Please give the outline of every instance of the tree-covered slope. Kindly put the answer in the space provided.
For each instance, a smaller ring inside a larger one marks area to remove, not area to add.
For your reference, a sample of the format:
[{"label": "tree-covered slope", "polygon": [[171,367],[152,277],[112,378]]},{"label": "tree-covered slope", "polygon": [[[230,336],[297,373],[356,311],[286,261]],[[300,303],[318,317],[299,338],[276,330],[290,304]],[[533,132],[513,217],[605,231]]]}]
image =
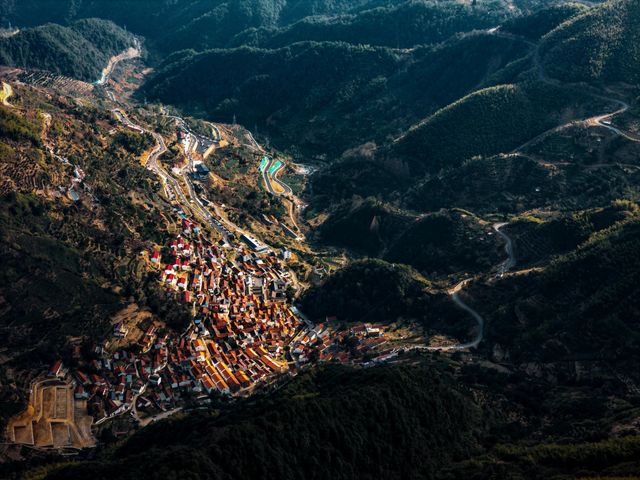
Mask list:
[{"label": "tree-covered slope", "polygon": [[425,366],[383,367],[359,371],[339,366],[331,366],[303,373],[275,395],[222,408],[219,413],[200,413],[151,425],[116,449],[100,454],[93,461],[47,468],[46,479],[135,479],[142,477],[153,479],[183,478],[256,479],[331,479],[432,478],[444,464],[467,453],[475,444],[473,432],[480,419],[479,412],[467,395],[457,390],[450,377]]},{"label": "tree-covered slope", "polygon": [[322,240],[335,245],[340,245],[374,256],[380,254],[383,249],[403,232],[415,218],[382,202],[370,198],[365,200],[355,200],[342,204],[336,208],[322,225],[320,231]]},{"label": "tree-covered slope", "polygon": [[313,0],[307,1],[283,0],[186,0],[177,2],[173,0],[37,0],[1,0],[0,5],[0,22],[4,25],[9,23],[21,27],[35,26],[50,22],[65,24],[81,18],[96,17],[108,19],[133,32],[142,35],[165,53],[183,48],[209,48],[225,46],[232,37],[249,28],[270,27],[290,24],[310,15],[333,15],[347,12],[370,4],[374,7],[381,2],[369,0]]},{"label": "tree-covered slope", "polygon": [[345,246],[353,251],[383,258],[387,261],[409,265],[432,278],[456,272],[475,272],[487,270],[499,261],[502,255],[497,244],[493,240],[490,225],[465,212],[443,210],[436,213],[420,216],[395,208],[388,204],[370,198],[363,201],[356,199],[346,202],[332,210],[320,230],[322,241],[335,245]]},{"label": "tree-covered slope", "polygon": [[464,161],[478,155],[486,156],[502,152],[508,152],[545,131],[570,119],[586,117],[585,106],[591,100],[589,96],[572,89],[553,86],[542,82],[529,82],[519,84],[501,85],[477,91],[447,106],[414,126],[391,146],[387,156],[405,158],[413,168],[431,171],[458,166]]},{"label": "tree-covered slope", "polygon": [[442,211],[422,216],[406,228],[384,253],[385,261],[407,264],[431,277],[459,272],[474,273],[487,271],[501,260],[503,253],[494,240],[490,225],[481,222],[470,214],[453,211]]},{"label": "tree-covered slope", "polygon": [[52,24],[22,30],[15,35],[0,39],[0,64],[11,66],[41,69],[83,80],[90,81],[98,79],[109,58],[127,48],[133,46],[134,40],[133,36],[109,21],[97,19],[86,19],[73,23],[68,27]]},{"label": "tree-covered slope", "polygon": [[565,81],[610,82],[623,82],[634,84],[640,82],[640,31],[637,27],[640,22],[640,3],[636,0],[613,0],[591,9],[565,23],[544,37],[541,47],[541,56],[544,67],[549,76]]},{"label": "tree-covered slope", "polygon": [[637,353],[640,342],[638,289],[640,270],[640,258],[638,244],[640,237],[640,222],[635,208],[635,214],[620,221],[612,227],[595,232],[576,249],[558,258],[541,272],[503,281],[501,285],[485,290],[479,286],[476,295],[484,297],[483,305],[503,304],[500,309],[486,309],[491,313],[488,325],[488,345],[497,343],[508,349],[513,360],[522,361],[529,359],[554,360],[569,358],[600,358],[612,361],[638,361]]},{"label": "tree-covered slope", "polygon": [[595,233],[608,228],[630,216],[638,213],[638,206],[631,202],[617,200],[605,207],[594,208],[560,215],[556,217],[547,218],[530,215],[523,215],[515,218],[505,229],[513,240],[516,246],[515,253],[520,266],[543,263],[553,256],[567,253],[576,248]]},{"label": "tree-covered slope", "polygon": [[585,5],[578,3],[562,3],[548,7],[527,15],[514,18],[507,21],[501,26],[501,30],[507,32],[525,37],[534,41],[539,39],[569,19],[587,10]]},{"label": "tree-covered slope", "polygon": [[440,41],[457,32],[493,27],[503,20],[540,7],[540,2],[495,0],[466,5],[450,0],[433,3],[426,0],[213,0],[187,0],[178,2],[169,0],[22,0],[18,4],[13,0],[0,0],[0,24],[6,25],[10,22],[21,27],[34,26],[49,22],[65,24],[78,18],[97,17],[108,19],[146,38],[155,47],[164,54],[185,48],[192,48],[200,50],[259,43],[269,41],[280,46],[302,40],[341,40],[356,43],[370,43],[401,47]]},{"label": "tree-covered slope", "polygon": [[432,295],[428,290],[430,284],[414,270],[404,265],[397,265],[374,259],[353,262],[326,279],[322,285],[312,287],[306,291],[302,300],[302,308],[312,318],[321,321],[327,316],[337,316],[339,320],[360,322],[369,321],[391,322],[403,317],[425,319],[428,315],[426,305]]},{"label": "tree-covered slope", "polygon": [[401,48],[408,48],[418,45],[430,44],[442,42],[455,34],[494,27],[515,14],[512,10],[506,9],[498,2],[491,2],[474,6],[451,2],[434,3],[423,0],[419,1],[402,2],[398,5],[386,6],[334,17],[319,16],[307,17],[286,27],[272,28],[248,29],[231,40],[232,45],[251,45],[263,48],[277,48],[301,41],[342,41],[355,44],[367,44]]},{"label": "tree-covered slope", "polygon": [[251,127],[255,125],[269,133],[280,146],[297,145],[311,152],[335,157],[347,149],[371,140],[382,143],[436,110],[468,93],[493,73],[528,52],[528,47],[522,43],[490,35],[476,35],[450,41],[440,46],[421,47],[410,51],[328,42],[305,42],[273,50],[246,48],[207,51],[202,53],[185,52],[170,57],[144,86],[146,97],[174,104],[220,121],[230,122],[235,114],[238,122]]}]

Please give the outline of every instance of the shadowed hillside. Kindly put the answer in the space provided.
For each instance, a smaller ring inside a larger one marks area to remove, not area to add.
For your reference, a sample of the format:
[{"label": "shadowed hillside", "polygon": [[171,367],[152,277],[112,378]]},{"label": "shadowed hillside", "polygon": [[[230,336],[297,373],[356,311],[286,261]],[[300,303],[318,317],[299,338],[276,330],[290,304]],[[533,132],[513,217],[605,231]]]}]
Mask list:
[{"label": "shadowed hillside", "polygon": [[16,34],[7,38],[0,38],[0,64],[10,66],[40,69],[86,81],[94,81],[98,79],[102,70],[106,65],[110,57],[134,45],[134,37],[111,22],[98,19],[89,19],[76,22],[67,27],[51,24],[23,30]]},{"label": "shadowed hillside", "polygon": [[635,0],[613,0],[575,17],[544,37],[541,47],[541,54],[544,67],[550,76],[564,81],[609,82],[623,82],[634,84],[640,82],[640,30],[636,27],[640,22],[640,4]]}]

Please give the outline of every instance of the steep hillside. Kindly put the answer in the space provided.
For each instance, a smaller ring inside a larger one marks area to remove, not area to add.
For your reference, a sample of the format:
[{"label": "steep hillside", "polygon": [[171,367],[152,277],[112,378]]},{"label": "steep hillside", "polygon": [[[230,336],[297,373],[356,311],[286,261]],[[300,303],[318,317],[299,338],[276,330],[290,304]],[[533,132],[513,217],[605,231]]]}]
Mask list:
[{"label": "steep hillside", "polygon": [[551,256],[564,254],[576,248],[596,232],[609,228],[616,223],[638,213],[638,206],[634,203],[626,201],[615,201],[609,206],[570,213],[550,218],[542,218],[529,215],[524,215],[513,220],[505,229],[514,241],[515,254],[521,267],[526,265],[537,264],[548,261]]},{"label": "steep hillside", "polygon": [[[594,233],[577,249],[557,259],[543,271],[509,279],[491,288],[479,286],[471,294],[482,301],[490,315],[488,333],[488,345],[498,344],[508,351],[511,361],[554,360],[577,358],[595,358],[618,362],[622,361],[637,362],[637,351],[640,340],[638,325],[638,292],[640,265],[638,242],[640,235],[640,223],[637,213],[609,228]],[[490,307],[497,303],[503,305],[498,309]]]},{"label": "steep hillside", "polygon": [[430,277],[446,274],[463,272],[470,273],[483,272],[488,270],[502,259],[503,254],[500,247],[495,241],[490,225],[483,223],[467,213],[440,211],[442,212],[426,215],[418,219],[402,232],[384,254],[385,260],[410,265]]},{"label": "steep hillside", "polygon": [[[466,453],[476,444],[472,431],[480,421],[480,414],[467,394],[458,391],[449,374],[442,374],[434,368],[422,365],[378,368],[357,371],[346,367],[332,366],[304,373],[273,396],[222,408],[219,414],[200,413],[150,426],[110,453],[104,451],[94,461],[50,467],[45,478],[71,480],[89,477],[99,479],[168,478],[177,476],[193,478],[296,479],[305,478],[310,471],[316,479],[432,478],[445,463]],[[261,461],[248,462],[250,457]],[[156,467],[149,470],[149,461]],[[372,416],[379,420],[372,423]]]},{"label": "steep hillside", "polygon": [[363,260],[354,262],[332,275],[321,286],[313,287],[306,291],[302,300],[303,310],[312,318],[321,321],[328,316],[337,316],[340,321],[374,321],[391,322],[403,317],[425,319],[428,315],[426,305],[433,295],[428,291],[429,283],[411,268],[404,265],[395,265],[379,260]]},{"label": "steep hillside", "polygon": [[466,160],[478,155],[484,156],[509,151],[546,130],[574,118],[585,118],[592,109],[588,108],[592,98],[573,89],[555,87],[545,83],[534,82],[525,84],[501,85],[477,91],[451,104],[414,126],[403,136],[393,144],[386,156],[404,158],[414,170],[438,171],[443,168],[456,167]]},{"label": "steep hillside", "polygon": [[542,9],[529,15],[518,17],[507,21],[501,26],[501,30],[507,32],[525,37],[532,40],[537,40],[557,27],[572,17],[584,12],[588,9],[585,5],[578,3],[563,3]]},{"label": "steep hillside", "polygon": [[451,2],[435,3],[424,1],[403,2],[398,5],[365,10],[358,13],[332,17],[309,17],[284,28],[271,28],[249,29],[232,39],[231,45],[249,45],[265,48],[277,48],[301,41],[342,41],[355,44],[367,44],[401,48],[409,48],[416,45],[439,43],[458,33],[486,29],[501,23],[515,12],[506,10],[497,2],[473,6]]},{"label": "steep hillside", "polygon": [[[357,370],[333,365],[303,373],[274,395],[232,405],[218,404],[218,412],[199,412],[151,425],[129,439],[97,453],[91,460],[42,465],[19,477],[23,479],[72,480],[88,478],[102,479],[167,478],[186,476],[190,478],[303,479],[311,469],[317,479],[377,479],[432,478],[438,480],[472,478],[483,480],[497,478],[617,478],[636,479],[640,439],[635,433],[603,438],[589,438],[589,416],[601,416],[602,425],[611,425],[611,418],[602,417],[608,411],[626,420],[638,409],[618,406],[622,396],[615,390],[585,385],[573,391],[519,374],[498,373],[494,370],[469,367],[451,361],[415,359],[414,365],[386,366]],[[518,438],[539,425],[542,414],[553,423],[534,442]],[[597,390],[609,395],[609,407],[605,398],[594,403],[586,393]],[[460,380],[475,384],[471,390],[460,388]],[[245,458],[260,458],[260,462],[246,462]],[[577,439],[570,436],[569,431],[576,430]],[[499,387],[504,395],[493,393]]]},{"label": "steep hillside", "polygon": [[349,11],[370,3],[376,3],[369,0],[314,0],[302,2],[287,0],[238,0],[220,2],[205,13],[176,26],[164,33],[158,44],[164,51],[172,51],[184,48],[194,48],[200,50],[230,46],[229,44],[244,45],[233,40],[237,35],[244,36],[243,32],[267,27],[274,28],[281,25],[287,25],[312,15],[334,15]]},{"label": "steep hillside", "polygon": [[138,34],[142,35],[165,52],[185,48],[209,48],[225,46],[230,38],[246,29],[289,24],[309,15],[329,15],[342,13],[371,4],[375,6],[380,2],[368,0],[315,0],[302,2],[294,0],[191,0],[176,2],[172,0],[115,0],[107,2],[100,0],[21,0],[18,4],[12,0],[1,0],[0,5],[0,21],[5,25],[9,22],[20,27],[35,26],[50,22],[65,24],[81,18],[94,17],[108,19]]},{"label": "steep hillside", "polygon": [[[121,136],[109,133],[116,125],[109,113],[69,104],[67,98],[45,98],[37,91],[19,86],[12,101],[20,110],[0,107],[0,249],[3,262],[0,277],[0,343],[7,349],[0,370],[3,380],[0,389],[0,429],[11,414],[22,408],[32,372],[39,372],[68,348],[70,337],[89,342],[103,338],[111,330],[110,316],[132,302],[166,316],[179,329],[185,317],[182,309],[163,310],[167,301],[164,296],[143,274],[139,253],[145,242],[158,241],[164,221],[152,203],[157,186],[155,179],[138,163],[139,149],[130,150],[137,144],[124,141]],[[145,150],[149,145],[143,137],[138,139]]]},{"label": "steep hillside", "polygon": [[345,246],[351,249],[373,256],[378,255],[389,243],[394,241],[408,226],[414,220],[413,216],[392,208],[388,205],[371,199],[363,200],[346,203],[336,208],[322,225],[320,232],[322,240],[332,244]]},{"label": "steep hillside", "polygon": [[422,216],[417,216],[372,199],[348,202],[333,210],[326,221],[322,224],[320,232],[322,241],[332,244],[344,246],[354,251],[383,258],[387,261],[409,265],[431,278],[458,272],[475,272],[487,270],[501,259],[502,253],[492,237],[491,226],[465,212],[453,211],[443,211]]},{"label": "steep hillside", "polygon": [[636,27],[640,21],[640,5],[637,0],[612,0],[571,19],[544,37],[541,47],[541,57],[545,70],[551,77],[566,81],[607,82],[623,82],[634,84],[640,82],[640,31]]},{"label": "steep hillside", "polygon": [[190,0],[177,2],[170,0],[115,0],[108,2],[98,0],[21,0],[18,6],[14,0],[1,0],[0,5],[0,23],[6,26],[9,22],[20,27],[34,26],[49,22],[64,23],[80,18],[97,17],[108,19],[140,35],[145,36],[151,45],[164,54],[185,48],[203,50],[272,40],[278,45],[303,40],[342,40],[356,43],[370,43],[401,47],[440,41],[457,32],[492,27],[504,20],[538,8],[548,2],[525,0],[516,1],[494,0],[466,6],[450,0],[435,3],[424,0],[233,0]]},{"label": "steep hillside", "polygon": [[0,38],[0,64],[10,66],[40,69],[86,81],[93,81],[98,79],[102,70],[106,65],[110,57],[133,45],[134,37],[111,22],[98,19],[89,19],[76,22],[67,27],[51,24],[22,30],[15,35],[5,38]]},{"label": "steep hillside", "polygon": [[[633,200],[640,198],[640,173],[635,168],[627,169],[614,163],[597,168],[585,168],[577,164],[554,165],[528,156],[514,154],[472,158],[458,167],[428,177],[408,190],[401,202],[405,208],[421,211],[432,211],[437,209],[458,207],[472,210],[477,213],[519,213],[536,208],[565,211],[574,211],[582,208],[603,206],[618,198]],[[566,151],[559,158],[571,158]]]},{"label": "steep hillside", "polygon": [[244,48],[177,54],[162,65],[144,87],[146,97],[174,104],[216,120],[230,122],[235,114],[239,123],[266,130],[278,146],[302,146],[307,153],[335,157],[347,149],[371,140],[382,143],[421,119],[471,91],[493,73],[529,51],[524,43],[489,35],[473,35],[432,47],[421,47],[411,51],[401,51],[380,47],[356,46],[344,43],[301,43],[274,50]]}]

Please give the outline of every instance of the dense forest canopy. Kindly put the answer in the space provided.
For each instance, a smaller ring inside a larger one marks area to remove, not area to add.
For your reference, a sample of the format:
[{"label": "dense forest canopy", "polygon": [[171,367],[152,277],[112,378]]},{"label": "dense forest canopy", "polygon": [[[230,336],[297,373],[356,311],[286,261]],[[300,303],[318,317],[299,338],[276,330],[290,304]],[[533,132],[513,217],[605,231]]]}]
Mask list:
[{"label": "dense forest canopy", "polygon": [[0,37],[0,64],[10,66],[36,68],[87,81],[94,81],[100,78],[100,73],[107,63],[109,58],[134,45],[134,37],[111,22],[100,19],[93,18],[78,21],[66,26],[51,24],[20,30],[17,34],[4,38]]}]

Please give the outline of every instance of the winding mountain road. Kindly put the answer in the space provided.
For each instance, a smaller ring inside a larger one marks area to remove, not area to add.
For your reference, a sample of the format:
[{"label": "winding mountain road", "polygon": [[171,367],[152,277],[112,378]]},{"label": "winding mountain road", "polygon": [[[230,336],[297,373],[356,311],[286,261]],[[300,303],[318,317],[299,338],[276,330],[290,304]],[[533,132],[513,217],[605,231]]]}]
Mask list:
[{"label": "winding mountain road", "polygon": [[129,128],[139,133],[144,134],[146,133],[152,135],[156,144],[149,157],[146,167],[155,173],[160,177],[165,193],[170,200],[177,197],[182,201],[185,208],[189,203],[175,178],[168,174],[160,164],[158,160],[167,150],[166,145],[162,136],[155,132],[149,131],[131,121],[123,111],[119,109],[114,109],[113,111],[119,121]]},{"label": "winding mountain road", "polygon": [[[270,155],[266,155],[267,162],[260,172],[266,188],[273,196],[289,196],[293,194],[292,190],[288,185],[277,178],[280,173],[286,166],[285,162],[280,160],[276,160]],[[273,186],[275,182],[276,186]]]},{"label": "winding mountain road", "polygon": [[[640,135],[626,132],[612,125],[610,119],[627,111],[630,107],[628,103],[619,99],[590,92],[593,97],[618,105],[615,111],[587,118],[583,120],[574,120],[557,126],[542,133],[513,150],[510,154],[518,154],[522,149],[539,141],[556,132],[573,125],[579,124],[603,127],[631,141],[640,142]],[[477,323],[478,332],[474,339],[468,342],[448,346],[436,347],[429,346],[421,349],[441,351],[450,351],[463,350],[477,347],[483,339],[485,320],[478,312],[463,301],[459,295],[462,290],[473,279],[465,279],[449,290],[449,295],[455,304],[474,318]],[[540,58],[539,45],[519,36],[503,32],[496,28],[486,30],[486,33],[526,43],[532,48],[534,64],[537,70],[537,75],[540,81],[556,86],[560,85],[559,81],[548,77],[544,71]],[[508,223],[497,223],[492,226],[495,231],[505,242],[505,251],[508,257],[498,266],[498,276],[501,277],[516,265],[516,259],[514,253],[513,240],[501,229]]]},{"label": "winding mountain road", "polygon": [[514,253],[513,240],[506,234],[501,229],[509,223],[503,222],[501,223],[495,223],[493,226],[494,231],[505,241],[505,252],[508,257],[504,262],[500,264],[499,269],[499,275],[502,276],[508,271],[512,269],[515,265],[516,261]]},{"label": "winding mountain road", "polygon": [[[451,299],[458,307],[466,312],[473,317],[477,324],[477,332],[475,337],[468,342],[445,346],[433,346],[415,347],[414,349],[433,351],[454,351],[465,350],[476,347],[480,344],[484,337],[484,330],[485,322],[483,317],[477,311],[462,300],[459,294],[467,284],[474,280],[472,279],[464,279],[448,291]],[[501,230],[508,223],[502,222],[493,224],[493,228],[505,242],[505,251],[508,257],[498,266],[499,276],[501,276],[515,266],[516,262],[512,239]]]},{"label": "winding mountain road", "polygon": [[603,97],[608,100],[613,101],[619,104],[620,108],[614,112],[597,116],[586,120],[585,122],[589,124],[597,124],[597,125],[607,129],[620,136],[634,142],[640,142],[640,135],[635,134],[630,132],[626,132],[616,127],[611,124],[611,119],[615,116],[619,115],[625,112],[630,108],[629,104],[621,100],[611,98]]},{"label": "winding mountain road", "polygon": [[[552,134],[574,125],[579,125],[592,126],[597,125],[605,128],[631,141],[640,142],[640,135],[624,131],[612,125],[610,121],[612,118],[625,112],[630,108],[629,104],[621,99],[596,93],[584,88],[584,84],[565,84],[565,86],[573,86],[581,89],[593,97],[620,106],[615,111],[595,116],[580,120],[575,119],[545,131],[514,149],[509,153],[518,153],[523,149],[538,142]],[[531,48],[533,62],[536,69],[537,76],[540,81],[547,84],[558,87],[564,85],[561,81],[552,78],[547,75],[542,64],[540,56],[540,44],[532,41],[524,37],[501,31],[499,27],[486,30],[485,33],[515,41],[523,42]]]}]

